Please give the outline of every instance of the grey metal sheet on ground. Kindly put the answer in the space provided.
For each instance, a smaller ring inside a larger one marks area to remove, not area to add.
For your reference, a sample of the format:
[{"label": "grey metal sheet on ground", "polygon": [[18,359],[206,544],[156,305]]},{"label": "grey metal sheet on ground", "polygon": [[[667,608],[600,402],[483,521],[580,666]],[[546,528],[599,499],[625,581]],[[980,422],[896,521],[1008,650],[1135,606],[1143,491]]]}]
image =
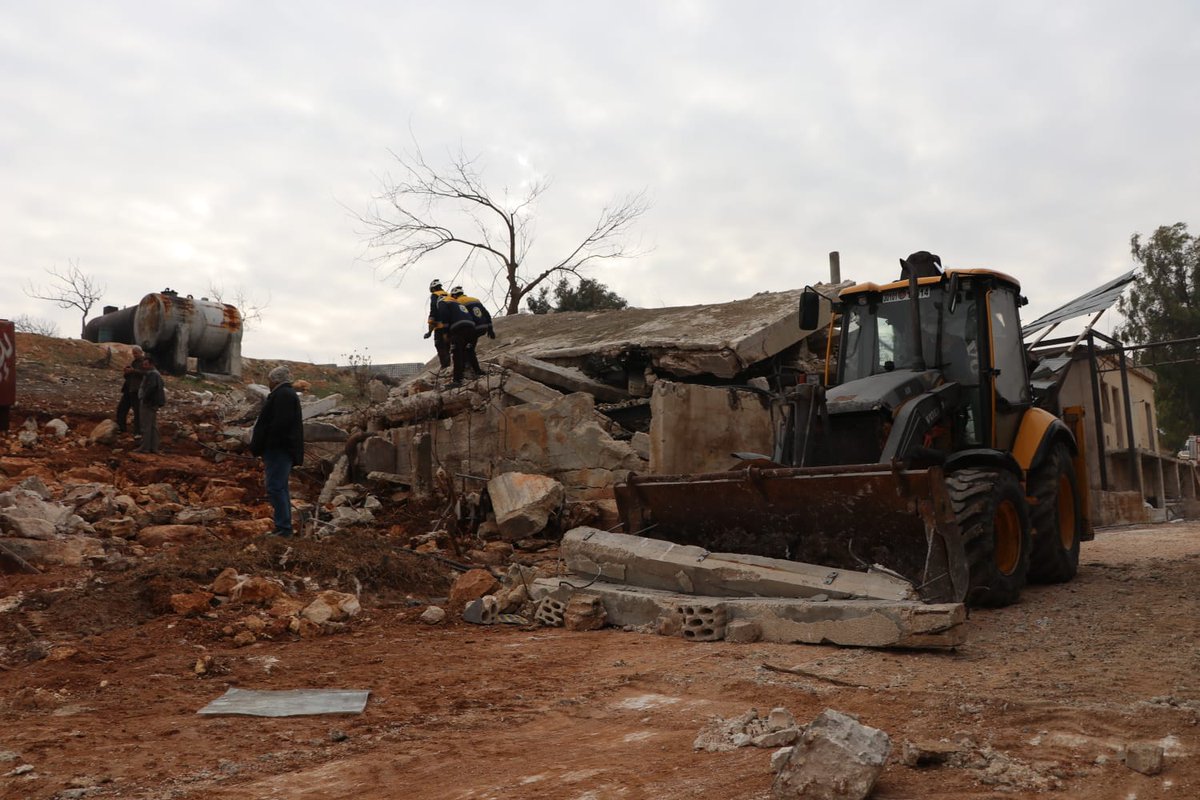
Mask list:
[{"label": "grey metal sheet on ground", "polygon": [[205,715],[243,715],[277,717],[330,714],[361,714],[368,700],[369,690],[245,690],[231,687],[226,693],[196,712]]}]

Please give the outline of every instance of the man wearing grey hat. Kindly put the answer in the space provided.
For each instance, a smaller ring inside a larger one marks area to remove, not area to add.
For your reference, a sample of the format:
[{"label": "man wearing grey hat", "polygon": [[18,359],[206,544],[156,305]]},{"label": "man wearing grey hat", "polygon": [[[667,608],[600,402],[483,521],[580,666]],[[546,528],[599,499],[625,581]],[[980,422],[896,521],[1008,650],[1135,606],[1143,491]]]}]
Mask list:
[{"label": "man wearing grey hat", "polygon": [[303,423],[299,398],[291,383],[291,375],[288,366],[279,366],[270,371],[268,378],[270,392],[255,424],[250,445],[251,452],[263,459],[264,465],[266,494],[273,509],[274,534],[285,537],[293,536],[289,480],[291,468],[303,462]]}]

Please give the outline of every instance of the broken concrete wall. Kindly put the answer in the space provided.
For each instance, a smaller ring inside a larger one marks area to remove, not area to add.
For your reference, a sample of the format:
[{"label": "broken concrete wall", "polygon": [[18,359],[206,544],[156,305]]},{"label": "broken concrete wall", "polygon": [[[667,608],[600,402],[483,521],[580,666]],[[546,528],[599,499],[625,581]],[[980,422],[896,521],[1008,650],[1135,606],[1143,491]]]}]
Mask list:
[{"label": "broken concrete wall", "polygon": [[736,452],[754,452],[770,456],[773,445],[772,424],[769,401],[757,392],[731,387],[714,387],[659,380],[655,385],[651,399],[650,454],[650,471],[657,474],[689,474],[728,470],[735,460],[730,454]]},{"label": "broken concrete wall", "polygon": [[388,439],[395,454],[395,471],[402,475],[414,475],[414,436],[424,433],[431,438],[432,463],[451,473],[489,478],[509,471],[547,475],[563,483],[571,500],[611,500],[611,487],[633,471],[647,471],[647,462],[638,456],[629,442],[613,439],[607,428],[607,420],[596,412],[592,396],[580,392],[543,403],[528,403],[504,407],[493,402],[452,417],[387,430],[376,439]]}]

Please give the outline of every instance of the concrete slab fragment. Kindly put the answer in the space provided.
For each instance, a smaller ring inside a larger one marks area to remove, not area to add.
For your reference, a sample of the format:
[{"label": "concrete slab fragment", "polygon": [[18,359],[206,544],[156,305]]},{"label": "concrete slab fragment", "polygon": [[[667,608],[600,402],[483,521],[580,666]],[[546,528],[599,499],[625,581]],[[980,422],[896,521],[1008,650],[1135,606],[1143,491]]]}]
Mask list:
[{"label": "concrete slab fragment", "polygon": [[[834,644],[843,646],[930,649],[954,648],[966,640],[966,610],[963,604],[925,604],[917,602],[866,600],[833,600],[814,602],[802,599],[743,597],[708,598],[650,589],[616,585],[597,581],[588,587],[588,593],[598,595],[604,604],[609,625],[630,626],[668,635],[683,635],[679,620],[682,609],[700,604],[723,609],[727,626],[735,620],[750,620],[758,624],[759,641],[782,643]],[[539,579],[533,583],[533,595],[536,601],[558,588],[560,579]]]},{"label": "concrete slab fragment", "polygon": [[[649,358],[653,368],[679,376],[709,374],[729,380],[754,363],[778,354],[812,333],[799,330],[798,308],[801,291],[765,292],[730,303],[667,308],[635,309],[496,317],[497,339],[479,341],[478,348],[481,359],[495,359],[504,354],[519,354],[557,363],[581,361],[590,357],[618,359],[636,352],[639,359]],[[821,329],[828,323],[828,304],[822,304]]]},{"label": "concrete slab fragment", "polygon": [[580,527],[564,533],[560,552],[568,568],[580,575],[600,575],[602,580],[670,591],[712,596],[811,597],[818,595],[841,599],[915,600],[918,596],[909,582],[885,573],[868,573],[745,554],[713,553],[699,547],[676,544],[661,540]]},{"label": "concrete slab fragment", "polygon": [[563,367],[526,355],[502,355],[498,362],[507,369],[548,386],[570,393],[579,392],[586,392],[602,402],[619,402],[629,399],[628,393],[618,388],[591,379],[578,370],[568,367]]}]

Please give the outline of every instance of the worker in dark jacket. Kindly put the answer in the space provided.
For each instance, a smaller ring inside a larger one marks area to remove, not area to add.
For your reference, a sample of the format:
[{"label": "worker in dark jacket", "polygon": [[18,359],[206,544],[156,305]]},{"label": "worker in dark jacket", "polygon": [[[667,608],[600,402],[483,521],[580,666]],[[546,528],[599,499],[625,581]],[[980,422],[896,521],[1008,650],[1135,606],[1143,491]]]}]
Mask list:
[{"label": "worker in dark jacket", "polygon": [[160,453],[160,439],[157,421],[157,412],[166,402],[164,383],[161,375],[157,370],[152,359],[148,356],[143,355],[140,365],[141,379],[138,391],[138,404],[141,430],[141,442],[136,452],[149,453]]},{"label": "worker in dark jacket", "polygon": [[471,367],[477,376],[481,376],[483,372],[478,361],[476,346],[479,338],[486,334],[490,339],[496,339],[491,314],[478,299],[465,295],[461,286],[454,286],[450,292],[451,297],[470,311],[475,322],[475,336],[468,346],[468,354],[467,365]]},{"label": "worker in dark jacket", "polygon": [[133,410],[133,428],[139,435],[141,430],[140,419],[140,411],[138,393],[142,379],[141,362],[144,356],[142,348],[135,345],[131,351],[131,362],[124,369],[120,398],[116,413],[117,430],[124,433],[127,428],[127,422],[130,410]]},{"label": "worker in dark jacket", "polygon": [[439,279],[434,279],[430,284],[430,308],[427,323],[428,328],[424,338],[429,338],[432,334],[441,369],[449,366],[451,362],[451,346],[448,341],[444,325],[438,319],[437,307],[439,302],[448,296],[444,290]]},{"label": "worker in dark jacket", "polygon": [[291,375],[288,366],[278,366],[268,374],[270,391],[253,429],[250,447],[252,453],[263,458],[266,494],[273,510],[274,534],[284,537],[292,537],[293,531],[289,483],[291,469],[303,463],[303,421],[299,398],[291,383]]},{"label": "worker in dark jacket", "polygon": [[[445,326],[447,339],[451,347],[453,366],[453,377],[450,386],[457,386],[461,384],[465,368],[474,356],[472,348],[477,337],[474,316],[466,307],[448,295],[439,301],[437,308],[437,319]],[[476,361],[476,374],[479,374]]]}]

